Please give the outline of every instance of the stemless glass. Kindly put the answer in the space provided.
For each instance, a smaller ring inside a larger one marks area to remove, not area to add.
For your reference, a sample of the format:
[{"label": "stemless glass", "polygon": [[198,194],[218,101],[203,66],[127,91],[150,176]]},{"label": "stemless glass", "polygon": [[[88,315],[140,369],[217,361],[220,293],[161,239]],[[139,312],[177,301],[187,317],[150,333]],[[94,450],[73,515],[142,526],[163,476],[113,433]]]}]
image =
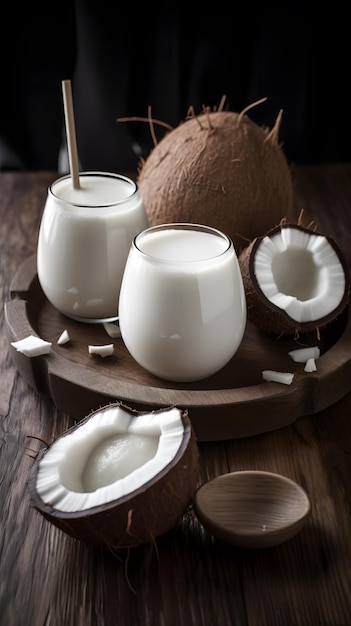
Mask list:
[{"label": "stemless glass", "polygon": [[40,226],[37,251],[37,266],[38,278],[44,293],[54,307],[67,316],[82,322],[99,322],[112,321],[118,319],[118,299],[124,269],[131,243],[136,234],[148,226],[147,217],[137,184],[128,177],[107,172],[82,172],[80,176],[80,189],[73,188],[71,176],[65,176],[56,180],[49,188]]},{"label": "stemless glass", "polygon": [[139,233],[133,240],[127,261],[121,287],[119,303],[119,321],[122,338],[130,354],[141,366],[154,375],[170,381],[187,382],[203,379],[217,372],[228,363],[237,350],[242,340],[246,325],[247,315],[246,302],[240,268],[232,240],[219,230],[203,225],[187,223],[172,223],[150,227]]}]

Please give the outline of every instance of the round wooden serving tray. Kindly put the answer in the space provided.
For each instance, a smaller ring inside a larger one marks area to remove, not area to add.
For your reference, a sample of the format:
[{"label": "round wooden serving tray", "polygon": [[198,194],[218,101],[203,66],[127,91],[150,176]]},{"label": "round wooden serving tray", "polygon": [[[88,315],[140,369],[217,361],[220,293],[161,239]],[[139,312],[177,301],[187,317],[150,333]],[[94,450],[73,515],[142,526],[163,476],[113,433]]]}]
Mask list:
[{"label": "round wooden serving tray", "polygon": [[[250,436],[286,426],[301,416],[315,413],[335,403],[351,389],[351,322],[347,311],[317,339],[316,335],[305,337],[299,341],[271,336],[259,330],[248,322],[241,346],[228,365],[215,375],[200,382],[183,384],[164,381],[149,374],[134,361],[127,351],[121,338],[111,339],[102,325],[88,324],[76,322],[59,313],[46,299],[40,287],[36,271],[36,257],[34,254],[19,268],[11,283],[10,300],[5,303],[5,325],[13,358],[21,374],[34,389],[51,397],[58,408],[78,420],[101,406],[116,400],[138,410],[150,410],[173,405],[187,409],[197,437],[199,441],[215,441]],[[31,334],[53,343],[50,354],[29,358],[16,351],[10,344]],[[304,373],[304,364],[295,363],[287,353],[291,350],[307,345],[319,345],[322,354],[317,361],[317,372]],[[292,385],[262,381],[262,369],[295,373]],[[114,355],[105,358],[89,355],[88,344],[101,345],[114,342]],[[72,341],[61,346],[57,344],[58,338],[66,328]]]}]

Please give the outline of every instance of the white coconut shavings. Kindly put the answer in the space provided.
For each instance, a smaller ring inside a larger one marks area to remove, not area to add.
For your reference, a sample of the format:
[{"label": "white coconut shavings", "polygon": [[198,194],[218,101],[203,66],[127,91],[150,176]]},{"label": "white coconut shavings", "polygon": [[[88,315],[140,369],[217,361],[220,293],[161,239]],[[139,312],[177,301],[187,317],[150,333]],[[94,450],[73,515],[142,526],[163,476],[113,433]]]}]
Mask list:
[{"label": "white coconut shavings", "polygon": [[292,383],[294,377],[294,373],[284,372],[280,372],[272,370],[263,370],[262,372],[262,376],[263,380],[270,382],[276,382],[284,384],[289,385]]},{"label": "white coconut shavings", "polygon": [[296,362],[301,363],[306,363],[310,359],[318,359],[320,355],[320,350],[318,346],[313,346],[315,347],[310,347],[297,349],[293,350],[288,353],[291,358]]},{"label": "white coconut shavings", "polygon": [[29,335],[23,339],[15,342],[11,342],[11,345],[19,352],[29,357],[33,357],[49,353],[51,351],[52,343],[44,340],[38,337],[33,335]]},{"label": "white coconut shavings", "polygon": [[59,345],[63,345],[69,342],[70,341],[70,337],[68,331],[65,329],[61,334],[57,341],[58,346]]},{"label": "white coconut shavings", "polygon": [[89,345],[88,348],[89,354],[93,355],[98,355],[104,358],[113,354],[114,350],[114,344],[107,344],[103,345]]}]

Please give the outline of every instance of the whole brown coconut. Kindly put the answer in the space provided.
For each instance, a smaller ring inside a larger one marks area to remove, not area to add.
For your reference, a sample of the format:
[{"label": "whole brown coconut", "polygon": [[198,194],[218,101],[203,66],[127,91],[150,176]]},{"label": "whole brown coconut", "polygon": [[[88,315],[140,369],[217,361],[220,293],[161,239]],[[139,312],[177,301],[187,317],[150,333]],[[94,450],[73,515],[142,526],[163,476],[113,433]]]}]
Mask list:
[{"label": "whole brown coconut", "polygon": [[290,169],[286,158],[278,142],[278,133],[282,114],[281,110],[272,130],[258,126],[245,114],[254,104],[239,113],[219,110],[214,112],[206,111],[199,115],[191,117],[169,132],[157,143],[141,167],[138,176],[138,183],[150,224],[177,222],[202,223],[219,229],[231,237],[238,253],[255,237],[263,234],[286,218],[291,217],[293,200],[293,187]]}]

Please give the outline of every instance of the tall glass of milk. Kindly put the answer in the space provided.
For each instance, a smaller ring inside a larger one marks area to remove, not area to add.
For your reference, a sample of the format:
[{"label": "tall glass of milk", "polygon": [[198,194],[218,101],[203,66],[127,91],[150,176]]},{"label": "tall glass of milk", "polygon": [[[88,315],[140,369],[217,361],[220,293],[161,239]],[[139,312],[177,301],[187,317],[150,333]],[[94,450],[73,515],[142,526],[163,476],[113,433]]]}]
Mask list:
[{"label": "tall glass of milk", "polygon": [[130,178],[117,174],[105,172],[83,172],[79,174],[80,188],[73,188],[71,176],[65,176],[56,180],[49,188],[39,230],[37,253],[37,269],[39,282],[46,297],[57,310],[74,319],[85,322],[103,322],[116,320],[118,316],[118,302],[122,278],[131,243],[136,234],[148,227],[147,216],[137,184]]},{"label": "tall glass of milk", "polygon": [[247,317],[246,301],[239,264],[232,240],[219,230],[203,225],[184,223],[173,223],[149,227],[135,236],[132,242],[126,265],[121,287],[119,303],[119,320],[121,335],[126,347],[132,356],[141,366],[154,375],[170,381],[186,382],[204,379],[217,372],[229,362],[236,352],[243,338]]}]

